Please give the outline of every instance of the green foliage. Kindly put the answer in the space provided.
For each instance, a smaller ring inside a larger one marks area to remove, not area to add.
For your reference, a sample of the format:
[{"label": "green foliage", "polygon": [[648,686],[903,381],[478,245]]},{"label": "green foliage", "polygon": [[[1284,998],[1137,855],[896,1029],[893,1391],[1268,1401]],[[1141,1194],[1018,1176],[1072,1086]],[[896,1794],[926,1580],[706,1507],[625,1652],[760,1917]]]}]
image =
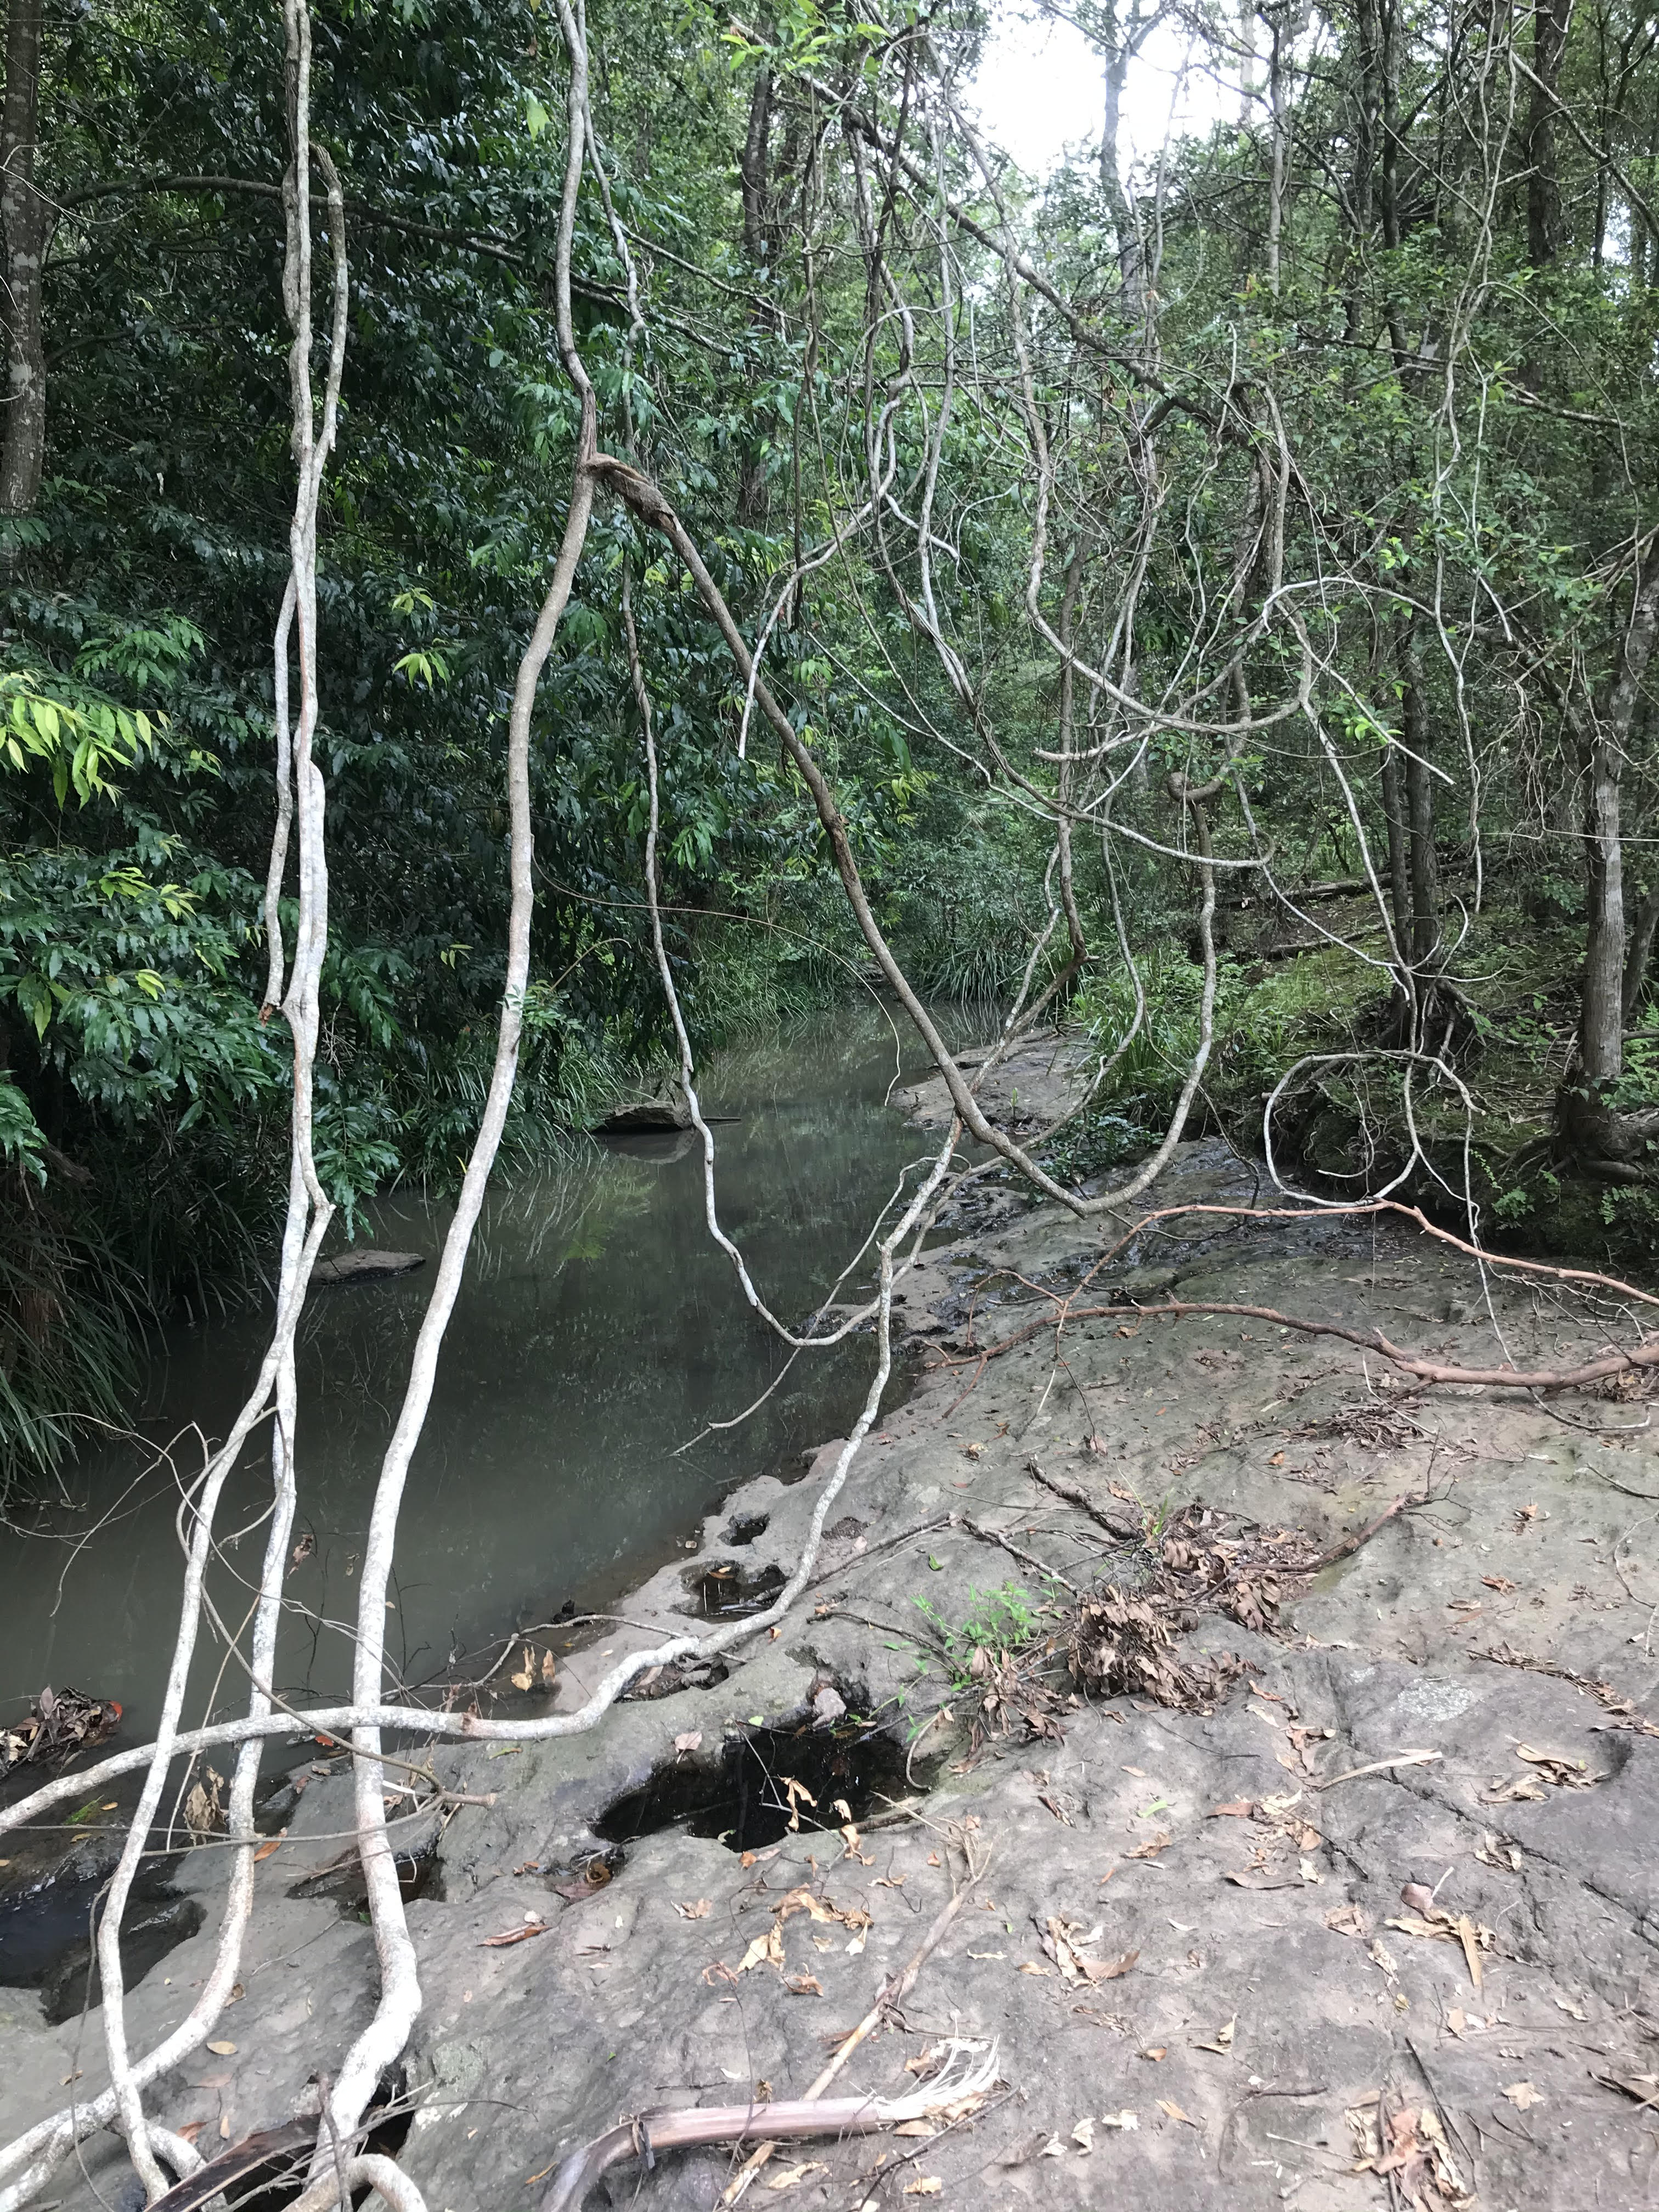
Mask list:
[{"label": "green foliage", "polygon": [[1004,1657],[1024,1650],[1045,1636],[1042,1614],[1051,1608],[1048,1601],[1012,1580],[988,1594],[971,1589],[969,1610],[960,1624],[948,1623],[931,1600],[919,1596],[914,1601],[935,1632],[945,1655],[952,1687],[965,1688],[973,1679],[972,1669],[976,1652]]},{"label": "green foliage", "polygon": [[[915,537],[854,532],[793,593],[781,588],[801,551],[829,545],[860,497],[870,393],[899,392],[915,348],[918,389],[889,414],[893,499],[911,514],[943,386],[945,295],[931,191],[894,179],[880,222],[910,324],[874,305],[858,203],[870,181],[807,80],[855,87],[888,131],[912,128],[927,72],[970,76],[987,11],[974,3],[929,14],[925,55],[902,34],[817,0],[782,0],[737,23],[701,1],[594,0],[596,136],[647,313],[631,335],[624,266],[592,179],[576,211],[576,330],[610,452],[634,453],[662,482],[830,779],[878,916],[918,985],[938,996],[999,1003],[1027,971],[1042,991],[1070,960],[1050,866],[1059,709],[1054,657],[1026,620],[1032,520],[1027,374],[1054,447],[1048,564],[1038,610],[1051,627],[1078,542],[1078,625],[1143,700],[1203,702],[1138,724],[1109,687],[1074,686],[1077,726],[1115,780],[1109,881],[1091,816],[1073,835],[1074,887],[1091,953],[1054,1009],[1080,1021],[1103,1057],[1122,1047],[1090,1112],[1051,1158],[1066,1174],[1096,1171],[1159,1133],[1198,1038],[1191,818],[1171,779],[1217,780],[1210,815],[1218,855],[1271,854],[1277,881],[1358,878],[1386,867],[1381,769],[1406,718],[1402,642],[1414,615],[1444,890],[1437,916],[1462,1009],[1449,1048],[1483,1088],[1480,1158],[1492,1211],[1533,1225],[1552,1203],[1539,1101],[1563,1073],[1585,915],[1577,746],[1532,672],[1604,694],[1630,607],[1630,550],[1652,526],[1659,244],[1564,125],[1560,215],[1540,259],[1527,222],[1527,179],[1462,134],[1468,44],[1431,9],[1405,10],[1395,48],[1399,191],[1385,235],[1379,173],[1357,179],[1357,122],[1376,87],[1354,18],[1318,21],[1319,68],[1292,72],[1291,176],[1275,290],[1263,252],[1270,165],[1253,124],[1167,149],[1146,234],[1157,232],[1156,398],[1124,298],[1119,210],[1091,153],[1002,201],[1048,282],[1077,309],[1057,317],[1036,294],[1018,359],[994,255],[997,216],[968,152],[946,135],[943,185],[979,226],[951,229],[956,404],[931,478],[934,556],[926,586],[961,680],[924,643]],[[270,637],[282,598],[290,465],[285,357],[264,194],[186,179],[270,179],[286,148],[279,21],[272,11],[161,0],[149,9],[71,9],[48,16],[39,155],[56,214],[43,298],[51,365],[46,481],[37,512],[7,523],[0,588],[0,1234],[70,1238],[48,1306],[70,1338],[181,1301],[198,1310],[256,1275],[283,1179],[289,1079],[281,1014],[263,1010],[263,881],[273,799]],[[563,374],[552,305],[564,66],[533,0],[366,0],[318,16],[316,123],[347,180],[352,275],[346,404],[321,536],[318,757],[328,785],[330,933],[317,1156],[353,1227],[366,1197],[399,1176],[451,1183],[471,1150],[505,972],[503,723],[561,526],[580,411]],[[507,1157],[551,1158],[671,1042],[643,911],[647,799],[638,719],[617,617],[625,562],[655,713],[664,919],[699,1048],[806,1015],[868,969],[824,837],[678,565],[603,502],[532,725],[534,967]],[[1397,1027],[1380,916],[1368,898],[1342,907],[1352,950],[1293,956],[1257,879],[1224,869],[1215,1044],[1196,1111],[1243,1133],[1296,1059],[1387,1042]],[[1645,176],[1659,99],[1651,56],[1613,87],[1605,27],[1573,20],[1561,84],[1632,177]],[[1240,570],[1252,502],[1283,440],[1292,457],[1276,525],[1294,582],[1254,627],[1261,576]],[[1298,1126],[1352,1175],[1342,1147],[1382,1084],[1331,1081]],[[1228,654],[1249,629],[1241,687],[1264,712],[1307,682],[1306,708],[1221,741]],[[13,1328],[9,1387],[63,1420],[32,1325]],[[1627,805],[1651,804],[1654,714],[1632,725]],[[1620,1103],[1650,1103],[1659,1043],[1638,1033]],[[765,119],[765,190],[742,188],[751,122]],[[1120,903],[1147,1005],[1114,951]]]}]

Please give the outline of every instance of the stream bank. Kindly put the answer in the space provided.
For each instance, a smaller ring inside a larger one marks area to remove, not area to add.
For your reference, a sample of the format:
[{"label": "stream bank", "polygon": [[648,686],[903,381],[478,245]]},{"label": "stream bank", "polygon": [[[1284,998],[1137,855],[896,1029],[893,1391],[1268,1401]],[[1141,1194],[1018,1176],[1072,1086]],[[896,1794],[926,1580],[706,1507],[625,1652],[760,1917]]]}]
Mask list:
[{"label": "stream bank", "polygon": [[[853,1464],[812,1588],[785,1626],[693,1688],[648,1683],[590,1735],[549,1744],[439,1750],[445,1781],[495,1802],[458,1812],[410,1914],[427,2001],[399,2087],[410,2118],[399,2153],[436,2212],[532,2205],[562,2153],[629,2112],[800,2094],[947,1898],[963,1842],[994,1861],[900,2012],[858,2052],[839,2087],[892,2095],[948,2036],[995,2042],[1004,2090],[936,2136],[803,2145],[760,2177],[811,2204],[1079,2204],[1343,2208],[1383,2203],[1394,2179],[1424,2205],[1629,2206],[1652,2201],[1655,2178],[1652,1847],[1658,1816],[1656,1469],[1644,1403],[1407,1389],[1351,1351],[1231,1317],[1099,1319],[981,1358],[1038,1315],[1030,1285],[1074,1283],[1121,1231],[983,1187],[903,1290],[919,1377]],[[347,1900],[304,1893],[349,1826],[349,1782],[316,1770],[265,1863],[242,1986],[215,2040],[151,2099],[159,2118],[228,2141],[285,2120],[373,2010],[374,1946]],[[1591,1348],[1595,1325],[1529,1286],[1493,1285],[1490,1318],[1470,1268],[1392,1225],[1167,1224],[1103,1275],[1119,1296],[1234,1298],[1367,1327],[1460,1357],[1493,1356],[1493,1320],[1518,1363]],[[793,1565],[834,1448],[799,1481],[751,1480],[703,1520],[696,1549],[649,1577],[602,1644],[558,1656],[557,1698],[573,1701],[615,1654]],[[1043,1568],[1083,1591],[1182,1581],[1169,1656],[1190,1687],[1174,1701],[1074,1686],[1059,1668],[1067,1592]],[[47,2029],[26,2000],[0,2014],[0,2123],[7,2134],[104,2078],[97,2020]],[[131,1996],[130,2034],[144,2045],[177,2016],[211,1956],[218,1854],[190,1853],[174,1879],[209,1917]],[[1187,1146],[1142,1205],[1253,1202],[1255,1176],[1211,1140]],[[705,2152],[612,2176],[642,2206],[712,2206],[731,2168]],[[66,2206],[113,2194],[125,2154],[104,2136],[52,2193]],[[1409,1501],[1352,1554],[1311,1577],[1294,1571],[1368,1527],[1399,1497]]]}]

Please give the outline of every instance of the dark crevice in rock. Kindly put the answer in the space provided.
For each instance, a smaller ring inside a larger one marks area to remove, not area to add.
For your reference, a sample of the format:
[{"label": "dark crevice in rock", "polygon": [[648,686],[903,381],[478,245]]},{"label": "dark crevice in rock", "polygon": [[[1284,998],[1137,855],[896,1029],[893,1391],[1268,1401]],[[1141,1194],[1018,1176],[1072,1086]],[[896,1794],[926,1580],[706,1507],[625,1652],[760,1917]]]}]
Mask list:
[{"label": "dark crevice in rock", "polygon": [[787,1579],[781,1568],[774,1564],[751,1571],[735,1561],[719,1561],[700,1565],[686,1571],[686,1587],[696,1611],[708,1618],[727,1618],[763,1609]]},{"label": "dark crevice in rock", "polygon": [[616,1798],[592,1824],[594,1834],[608,1842],[627,1842],[680,1824],[692,1835],[714,1839],[739,1852],[777,1843],[791,1828],[836,1830],[848,1815],[836,1808],[840,1800],[855,1823],[906,1791],[903,1750],[882,1730],[854,1726],[824,1730],[807,1722],[796,1729],[758,1728],[727,1738],[715,1763],[683,1759],[657,1770],[646,1784]]}]

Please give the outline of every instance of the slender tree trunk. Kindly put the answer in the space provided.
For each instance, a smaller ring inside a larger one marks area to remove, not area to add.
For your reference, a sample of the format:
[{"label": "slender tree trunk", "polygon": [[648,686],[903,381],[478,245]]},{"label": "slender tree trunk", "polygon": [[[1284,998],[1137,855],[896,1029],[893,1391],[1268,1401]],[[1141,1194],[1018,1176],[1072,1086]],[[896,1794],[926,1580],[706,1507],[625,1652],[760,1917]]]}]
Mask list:
[{"label": "slender tree trunk", "polygon": [[1384,751],[1381,774],[1382,800],[1387,836],[1389,892],[1396,945],[1403,959],[1412,960],[1412,903],[1407,803],[1398,750],[1391,741]]},{"label": "slender tree trunk", "polygon": [[1560,241],[1561,211],[1553,130],[1553,106],[1566,32],[1571,0],[1534,0],[1532,68],[1536,80],[1532,85],[1525,149],[1528,166],[1527,206],[1528,259],[1534,268],[1542,268],[1553,258]]},{"label": "slender tree trunk", "polygon": [[751,95],[741,172],[744,251],[752,264],[758,266],[766,260],[768,246],[766,210],[772,94],[772,80],[769,71],[763,70],[757,78]]},{"label": "slender tree trunk", "polygon": [[1585,836],[1588,927],[1580,1035],[1580,1055],[1584,1074],[1595,1082],[1615,1079],[1622,1070],[1622,1026],[1625,933],[1620,829],[1620,756],[1616,747],[1600,736],[1591,745],[1586,764]]},{"label": "slender tree trunk", "polygon": [[1636,913],[1624,969],[1621,1012],[1625,1029],[1629,1029],[1635,1021],[1644,990],[1656,933],[1659,931],[1659,877],[1656,878],[1642,899]]},{"label": "slender tree trunk", "polygon": [[0,304],[6,340],[7,383],[3,428],[0,433],[0,520],[30,514],[37,503],[44,465],[46,422],[46,384],[42,316],[42,272],[48,220],[47,203],[34,185],[42,22],[42,0],[9,0],[7,16],[5,93],[0,120],[0,233],[3,234],[5,288]]},{"label": "slender tree trunk", "polygon": [[1098,168],[1102,191],[1110,212],[1115,236],[1121,287],[1121,305],[1126,318],[1139,323],[1145,316],[1145,291],[1139,235],[1134,210],[1122,183],[1119,149],[1121,105],[1131,52],[1127,39],[1119,35],[1115,6],[1106,15],[1106,32],[1109,46],[1104,77],[1104,106]]},{"label": "slender tree trunk", "polygon": [[1276,8],[1270,15],[1269,95],[1271,125],[1270,171],[1266,244],[1266,272],[1268,287],[1274,298],[1279,296],[1281,281],[1281,254],[1285,196],[1287,179],[1289,135],[1289,98],[1287,88],[1286,48],[1291,42],[1285,8]]},{"label": "slender tree trunk", "polygon": [[[770,134],[773,86],[770,72],[763,69],[756,80],[750,100],[741,168],[744,249],[751,266],[769,271],[773,259],[769,201]],[[736,491],[737,520],[746,527],[764,528],[770,508],[763,433],[757,423],[741,441]],[[750,317],[751,328],[765,328],[769,320],[764,310],[757,307]]]},{"label": "slender tree trunk", "polygon": [[1364,327],[1363,265],[1370,235],[1374,210],[1374,182],[1379,125],[1378,64],[1381,42],[1376,0],[1357,0],[1354,42],[1352,50],[1352,150],[1347,198],[1352,234],[1349,251],[1349,279],[1345,290],[1345,336],[1351,343],[1358,343]]},{"label": "slender tree trunk", "polygon": [[1649,545],[1649,573],[1638,581],[1611,697],[1586,749],[1585,838],[1588,926],[1579,1052],[1584,1074],[1594,1082],[1612,1079],[1622,1071],[1622,1037],[1626,990],[1626,952],[1620,825],[1620,771],[1659,627],[1659,546]]},{"label": "slender tree trunk", "polygon": [[1414,634],[1408,638],[1405,652],[1406,678],[1402,700],[1406,755],[1405,779],[1410,836],[1411,908],[1411,959],[1419,975],[1433,965],[1439,942],[1439,879],[1435,842],[1433,779],[1430,763],[1431,738],[1425,707],[1420,641]]}]

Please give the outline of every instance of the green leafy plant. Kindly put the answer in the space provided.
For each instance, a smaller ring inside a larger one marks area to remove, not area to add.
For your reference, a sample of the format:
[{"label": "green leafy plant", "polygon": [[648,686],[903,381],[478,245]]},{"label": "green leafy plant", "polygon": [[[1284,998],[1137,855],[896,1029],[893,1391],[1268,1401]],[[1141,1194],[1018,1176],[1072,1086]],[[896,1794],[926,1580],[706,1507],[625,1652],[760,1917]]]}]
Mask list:
[{"label": "green leafy plant", "polygon": [[972,1667],[975,1652],[1011,1654],[1028,1648],[1045,1634],[1042,1617],[1048,1603],[1012,1579],[993,1592],[969,1591],[969,1611],[959,1624],[948,1623],[932,1600],[919,1596],[914,1602],[933,1628],[945,1654],[953,1688],[964,1688],[972,1679]]}]

